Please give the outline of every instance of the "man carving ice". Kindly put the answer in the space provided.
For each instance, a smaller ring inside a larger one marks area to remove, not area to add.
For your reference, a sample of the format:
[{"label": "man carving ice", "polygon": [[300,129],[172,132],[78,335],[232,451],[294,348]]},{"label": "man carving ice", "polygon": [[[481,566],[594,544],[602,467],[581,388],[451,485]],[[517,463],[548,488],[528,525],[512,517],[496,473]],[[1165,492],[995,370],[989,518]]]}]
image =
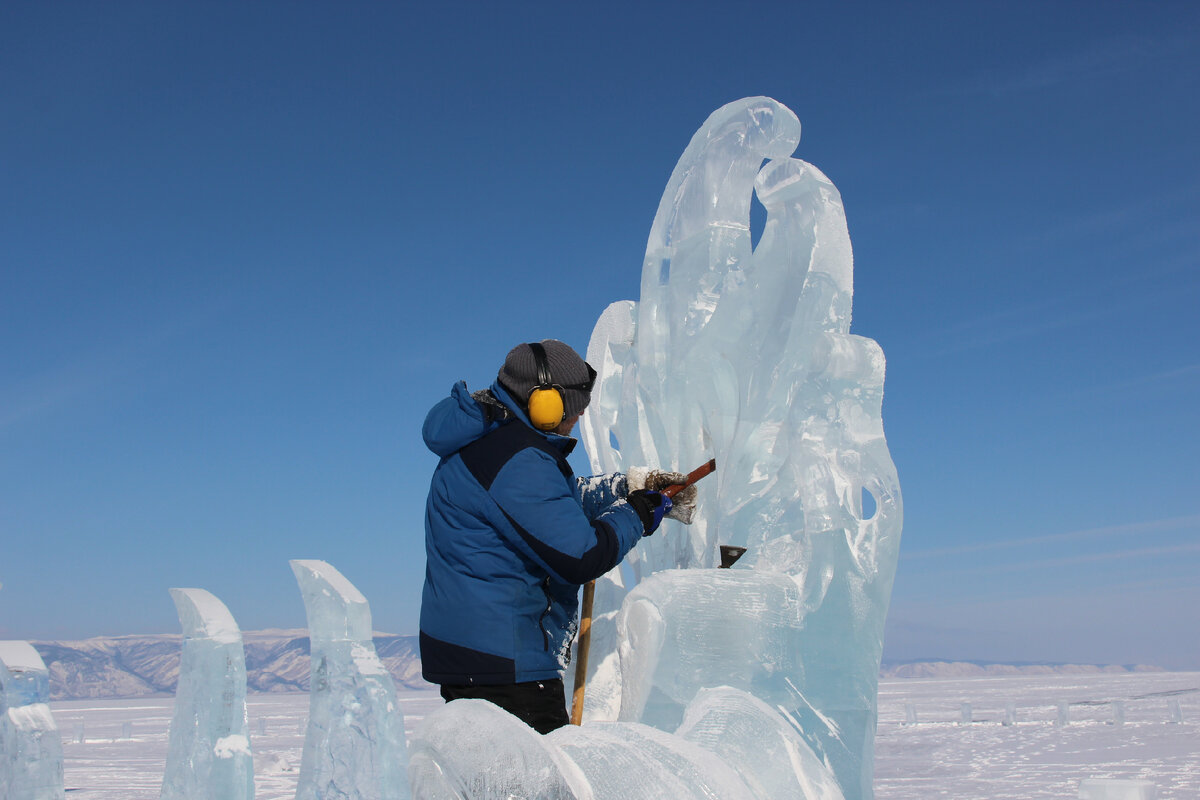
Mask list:
[{"label": "man carving ice", "polygon": [[569,436],[588,403],[597,373],[565,343],[550,339],[512,348],[490,389],[471,394],[463,381],[429,411],[422,430],[427,446],[441,458],[432,479],[426,510],[427,565],[420,620],[420,646],[424,679],[440,685],[443,699],[476,698],[492,701],[543,734],[568,723],[562,677],[576,625],[579,587],[615,567],[643,536],[652,535],[665,515],[689,523],[696,499],[694,486],[670,498],[656,490],[685,482],[682,474],[640,469],[577,480],[566,459],[577,441]]}]

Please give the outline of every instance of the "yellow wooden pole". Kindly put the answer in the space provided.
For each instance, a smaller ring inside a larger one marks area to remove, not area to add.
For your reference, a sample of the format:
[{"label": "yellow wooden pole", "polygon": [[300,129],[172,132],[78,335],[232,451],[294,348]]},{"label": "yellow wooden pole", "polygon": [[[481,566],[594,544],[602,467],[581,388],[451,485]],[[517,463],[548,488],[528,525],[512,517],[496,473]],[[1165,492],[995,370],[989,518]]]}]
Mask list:
[{"label": "yellow wooden pole", "polygon": [[582,721],[587,670],[588,652],[590,641],[590,631],[595,589],[595,581],[590,581],[585,584],[583,592],[580,624],[576,657],[575,679],[570,723],[574,725],[580,725]]}]

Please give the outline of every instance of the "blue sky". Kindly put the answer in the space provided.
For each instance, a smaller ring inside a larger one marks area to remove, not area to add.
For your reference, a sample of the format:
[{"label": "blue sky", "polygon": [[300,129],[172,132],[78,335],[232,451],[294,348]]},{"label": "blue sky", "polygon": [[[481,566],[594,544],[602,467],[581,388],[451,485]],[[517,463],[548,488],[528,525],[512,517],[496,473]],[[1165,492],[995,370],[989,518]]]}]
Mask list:
[{"label": "blue sky", "polygon": [[200,586],[222,597],[244,629],[304,626],[303,608],[286,559],[331,561],[369,597],[378,630],[414,633],[423,567],[421,512],[433,459],[418,437],[423,414],[457,379],[486,384],[513,343],[552,336],[584,349],[595,319],[610,302],[636,296],[645,241],[664,183],[692,133],[722,103],[765,93],[794,109],[805,127],[797,155],[821,167],[842,190],[857,258],[854,332],[877,339],[889,358],[883,420],[905,497],[906,525],[884,657],[1133,663],[1200,669],[1200,503],[1196,489],[1200,394],[1200,147],[1200,10],[1194,3],[1020,2],[676,4],[110,3],[6,4],[0,11],[0,597],[0,637],[42,639],[178,630],[168,587]]}]

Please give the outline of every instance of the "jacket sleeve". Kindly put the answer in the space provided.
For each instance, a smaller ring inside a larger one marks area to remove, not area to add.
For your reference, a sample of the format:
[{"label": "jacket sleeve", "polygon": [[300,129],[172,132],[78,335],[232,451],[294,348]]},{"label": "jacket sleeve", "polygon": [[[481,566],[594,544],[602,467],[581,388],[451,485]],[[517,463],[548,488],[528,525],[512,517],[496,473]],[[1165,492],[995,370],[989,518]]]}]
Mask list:
[{"label": "jacket sleeve", "polygon": [[620,500],[625,499],[628,493],[626,475],[618,472],[576,479],[581,504],[585,514],[589,520],[594,519],[610,506]]},{"label": "jacket sleeve", "polygon": [[568,483],[551,456],[530,447],[511,458],[495,478],[489,491],[506,523],[497,526],[513,545],[540,564],[554,577],[562,582],[579,585],[603,575],[617,565],[642,537],[643,526],[637,512],[622,500],[589,519],[575,494],[576,487]]}]

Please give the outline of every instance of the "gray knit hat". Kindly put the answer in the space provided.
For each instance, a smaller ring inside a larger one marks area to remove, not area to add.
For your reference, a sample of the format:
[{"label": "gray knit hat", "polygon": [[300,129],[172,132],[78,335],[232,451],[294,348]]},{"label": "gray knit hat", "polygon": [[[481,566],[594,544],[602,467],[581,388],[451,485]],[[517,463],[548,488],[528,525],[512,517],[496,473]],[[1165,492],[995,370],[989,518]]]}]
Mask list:
[{"label": "gray knit hat", "polygon": [[[569,419],[583,412],[588,404],[596,373],[569,345],[555,339],[547,339],[540,342],[545,351],[552,385],[560,388],[563,397],[565,418]],[[524,408],[531,392],[539,383],[536,357],[530,344],[525,343],[515,347],[509,352],[503,365],[498,374],[498,381]]]}]

